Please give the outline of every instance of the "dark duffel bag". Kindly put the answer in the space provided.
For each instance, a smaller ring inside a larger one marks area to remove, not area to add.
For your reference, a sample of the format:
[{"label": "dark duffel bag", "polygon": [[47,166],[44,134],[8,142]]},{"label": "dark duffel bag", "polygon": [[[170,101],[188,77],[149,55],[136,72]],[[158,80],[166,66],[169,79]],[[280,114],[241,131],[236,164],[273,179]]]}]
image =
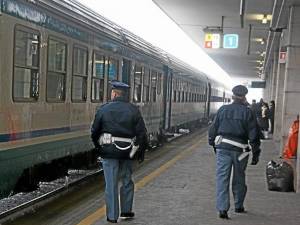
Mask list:
[{"label": "dark duffel bag", "polygon": [[294,191],[293,178],[293,169],[289,164],[285,162],[277,163],[272,160],[268,162],[266,169],[267,185],[268,183],[268,190],[273,191],[285,192],[289,192]]}]

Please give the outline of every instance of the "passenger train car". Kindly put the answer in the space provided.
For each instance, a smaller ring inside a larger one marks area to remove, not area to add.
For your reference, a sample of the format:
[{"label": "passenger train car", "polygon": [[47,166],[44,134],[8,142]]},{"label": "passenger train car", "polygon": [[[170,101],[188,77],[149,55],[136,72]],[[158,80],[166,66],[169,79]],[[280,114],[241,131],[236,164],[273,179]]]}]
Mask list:
[{"label": "passenger train car", "polygon": [[23,182],[30,182],[33,175],[42,169],[39,165],[52,163],[57,167],[65,162],[71,163],[70,157],[82,152],[90,152],[93,147],[90,138],[90,126],[97,108],[110,99],[109,80],[119,80],[131,85],[130,100],[139,107],[144,117],[151,141],[158,141],[167,132],[206,121],[214,114],[219,106],[229,101],[223,85],[208,79],[205,75],[159,49],[73,0],[0,0],[0,148],[0,197],[7,196],[21,178]]}]

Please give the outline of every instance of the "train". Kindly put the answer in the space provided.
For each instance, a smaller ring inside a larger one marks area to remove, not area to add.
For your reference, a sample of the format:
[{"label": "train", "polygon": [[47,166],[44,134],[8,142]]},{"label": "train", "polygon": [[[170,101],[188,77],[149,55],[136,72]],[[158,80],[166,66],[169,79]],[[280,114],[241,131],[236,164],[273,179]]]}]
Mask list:
[{"label": "train", "polygon": [[[18,183],[31,183],[33,175],[59,167],[64,163],[76,160],[76,156],[91,152],[93,147],[90,137],[90,126],[98,107],[110,100],[110,92],[109,81],[118,80],[130,85],[130,101],[138,106],[144,118],[149,135],[150,144],[160,142],[166,134],[182,128],[188,128],[208,122],[219,107],[230,102],[231,95],[225,85],[215,80],[209,79],[206,74],[191,67],[164,51],[105,18],[74,0],[0,0],[0,125],[0,198],[6,197],[14,191]],[[77,161],[89,160],[93,156],[77,157]]]}]

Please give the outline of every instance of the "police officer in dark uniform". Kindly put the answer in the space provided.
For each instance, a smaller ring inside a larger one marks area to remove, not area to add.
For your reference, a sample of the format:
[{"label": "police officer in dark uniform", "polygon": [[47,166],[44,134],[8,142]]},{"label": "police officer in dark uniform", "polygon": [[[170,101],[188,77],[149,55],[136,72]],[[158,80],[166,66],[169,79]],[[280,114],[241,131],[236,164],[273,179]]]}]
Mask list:
[{"label": "police officer in dark uniform", "polygon": [[119,217],[119,208],[118,179],[120,178],[122,182],[122,185],[120,189],[120,205],[121,211],[120,218],[133,218],[134,214],[132,210],[134,191],[134,184],[131,177],[132,175],[132,164],[135,151],[138,149],[136,156],[141,163],[144,159],[144,153],[147,146],[147,133],[143,119],[137,107],[128,102],[129,90],[129,86],[128,85],[118,81],[111,81],[111,89],[112,87],[111,97],[112,101],[103,105],[97,110],[91,131],[91,138],[96,148],[100,150],[100,155],[103,159],[102,163],[106,185],[105,192],[107,222],[116,223]]},{"label": "police officer in dark uniform", "polygon": [[252,150],[252,165],[256,165],[258,163],[260,152],[260,144],[259,133],[256,119],[249,107],[245,104],[246,100],[245,96],[248,92],[247,87],[239,85],[232,88],[233,96],[233,103],[231,104],[222,106],[218,111],[214,120],[209,130],[209,144],[213,147],[216,154],[216,192],[217,198],[216,207],[219,212],[219,218],[228,219],[227,211],[229,210],[230,204],[229,186],[232,167],[233,168],[232,189],[236,213],[242,213],[246,212],[244,206],[244,200],[246,195],[247,189],[245,181],[245,172],[247,165],[250,151]]}]

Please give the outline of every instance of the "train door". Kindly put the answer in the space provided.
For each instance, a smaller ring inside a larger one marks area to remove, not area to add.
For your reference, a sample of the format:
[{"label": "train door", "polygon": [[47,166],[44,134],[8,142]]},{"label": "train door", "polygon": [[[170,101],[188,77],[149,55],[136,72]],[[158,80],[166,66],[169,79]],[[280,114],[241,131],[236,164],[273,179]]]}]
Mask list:
[{"label": "train door", "polygon": [[206,113],[206,117],[209,118],[210,112],[210,108],[211,92],[211,85],[209,82],[208,85],[206,87],[206,94],[207,98],[206,99],[206,109],[207,109]]},{"label": "train door", "polygon": [[172,100],[171,96],[172,90],[172,71],[166,66],[164,66],[163,86],[163,125],[165,130],[169,129],[170,128],[171,118],[171,112]]}]

